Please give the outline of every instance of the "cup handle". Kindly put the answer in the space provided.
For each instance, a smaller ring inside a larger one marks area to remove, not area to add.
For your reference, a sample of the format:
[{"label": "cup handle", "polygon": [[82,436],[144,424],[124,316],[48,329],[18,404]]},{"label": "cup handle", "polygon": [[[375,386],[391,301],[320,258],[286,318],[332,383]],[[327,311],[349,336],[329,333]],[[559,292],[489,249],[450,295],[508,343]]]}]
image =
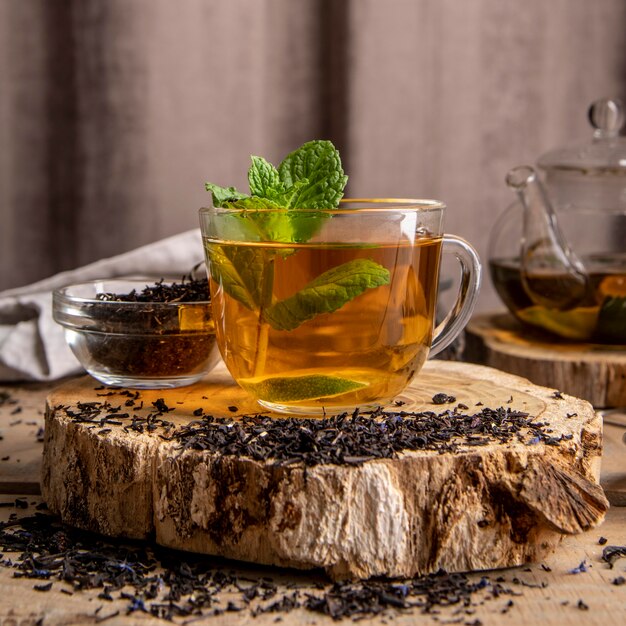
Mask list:
[{"label": "cup handle", "polygon": [[473,247],[465,240],[457,236],[445,234],[442,239],[443,243],[443,253],[454,253],[461,266],[461,278],[456,303],[443,320],[435,329],[430,351],[429,358],[437,354],[450,345],[466,325],[473,311],[479,293],[482,271],[478,255]]}]

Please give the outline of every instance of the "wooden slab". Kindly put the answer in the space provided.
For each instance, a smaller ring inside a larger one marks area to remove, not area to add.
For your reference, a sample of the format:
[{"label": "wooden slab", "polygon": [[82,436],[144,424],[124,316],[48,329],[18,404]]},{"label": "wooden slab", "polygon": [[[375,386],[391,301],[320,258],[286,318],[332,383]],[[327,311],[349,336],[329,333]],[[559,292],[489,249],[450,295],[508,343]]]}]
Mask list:
[{"label": "wooden slab", "polygon": [[489,313],[474,317],[466,328],[464,360],[489,366],[527,378],[537,384],[548,386],[587,400],[597,408],[626,407],[626,351],[619,347],[570,342],[553,338],[542,332],[523,326],[508,313]]},{"label": "wooden slab", "polygon": [[[42,484],[42,493],[50,508],[69,523],[111,536],[154,537],[160,545],[260,563],[301,568],[323,568],[333,577],[407,576],[439,570],[460,571],[506,567],[542,558],[558,544],[562,535],[581,533],[601,522],[609,505],[597,483],[601,450],[601,420],[587,402],[572,397],[555,398],[553,390],[536,386],[523,379],[488,368],[461,363],[431,362],[402,397],[404,410],[446,410],[431,403],[434,393],[454,394],[457,403],[509,408],[528,412],[547,425],[560,444],[494,443],[481,447],[460,445],[458,452],[419,451],[402,454],[399,458],[369,461],[360,465],[285,465],[180,448],[175,442],[162,439],[162,432],[137,432],[129,428],[130,417],[102,425],[76,422],[71,416],[81,402],[110,402],[116,408],[130,396],[127,390],[94,389],[94,380],[85,377],[55,390],[48,398]],[[161,396],[173,410],[165,416],[177,427],[195,420],[194,410],[234,418],[257,409],[222,368],[194,386],[177,390],[141,392],[142,410],[131,412],[144,418]]]}]

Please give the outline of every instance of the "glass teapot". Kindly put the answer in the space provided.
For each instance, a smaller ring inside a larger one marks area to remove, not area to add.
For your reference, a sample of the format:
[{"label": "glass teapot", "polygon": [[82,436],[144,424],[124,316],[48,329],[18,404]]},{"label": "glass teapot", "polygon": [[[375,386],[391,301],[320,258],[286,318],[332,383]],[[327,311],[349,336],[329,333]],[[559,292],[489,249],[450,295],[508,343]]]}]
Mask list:
[{"label": "glass teapot", "polygon": [[618,100],[604,99],[594,102],[589,110],[589,120],[594,129],[592,141],[582,145],[550,151],[537,161],[537,169],[527,166],[513,168],[506,177],[507,184],[517,196],[517,200],[499,217],[490,235],[489,263],[492,282],[505,305],[521,322],[565,339],[618,345],[626,349],[626,138],[619,135],[625,120],[625,106]]}]

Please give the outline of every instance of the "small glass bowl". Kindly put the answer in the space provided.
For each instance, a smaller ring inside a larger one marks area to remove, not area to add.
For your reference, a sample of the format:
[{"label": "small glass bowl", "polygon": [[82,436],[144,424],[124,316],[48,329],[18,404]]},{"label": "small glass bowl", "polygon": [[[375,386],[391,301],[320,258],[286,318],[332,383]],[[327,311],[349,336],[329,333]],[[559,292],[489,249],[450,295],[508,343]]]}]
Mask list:
[{"label": "small glass bowl", "polygon": [[98,294],[126,294],[134,290],[140,292],[155,280],[145,279],[108,279],[82,283],[55,290],[53,294],[53,319],[64,327],[66,339],[73,352],[88,373],[104,384],[144,389],[171,388],[193,384],[213,368],[220,358],[215,338],[215,330],[209,301],[193,302],[129,302],[96,299]]}]

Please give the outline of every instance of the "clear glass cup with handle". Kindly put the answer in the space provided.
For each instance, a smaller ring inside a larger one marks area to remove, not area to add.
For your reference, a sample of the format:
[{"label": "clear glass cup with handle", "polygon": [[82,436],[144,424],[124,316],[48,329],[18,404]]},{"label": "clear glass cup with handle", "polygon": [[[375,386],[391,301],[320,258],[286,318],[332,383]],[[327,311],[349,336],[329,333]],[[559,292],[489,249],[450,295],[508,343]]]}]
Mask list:
[{"label": "clear glass cup with handle", "polygon": [[[258,400],[261,406],[281,413],[310,414],[372,408],[390,402],[414,379],[429,356],[435,355],[451,343],[469,320],[479,291],[481,267],[476,251],[464,239],[443,233],[444,203],[435,200],[345,199],[336,210],[202,208],[199,213],[208,272],[217,340],[223,359],[236,382]],[[461,279],[456,302],[442,323],[434,327],[441,253],[452,252],[461,264]]]}]

